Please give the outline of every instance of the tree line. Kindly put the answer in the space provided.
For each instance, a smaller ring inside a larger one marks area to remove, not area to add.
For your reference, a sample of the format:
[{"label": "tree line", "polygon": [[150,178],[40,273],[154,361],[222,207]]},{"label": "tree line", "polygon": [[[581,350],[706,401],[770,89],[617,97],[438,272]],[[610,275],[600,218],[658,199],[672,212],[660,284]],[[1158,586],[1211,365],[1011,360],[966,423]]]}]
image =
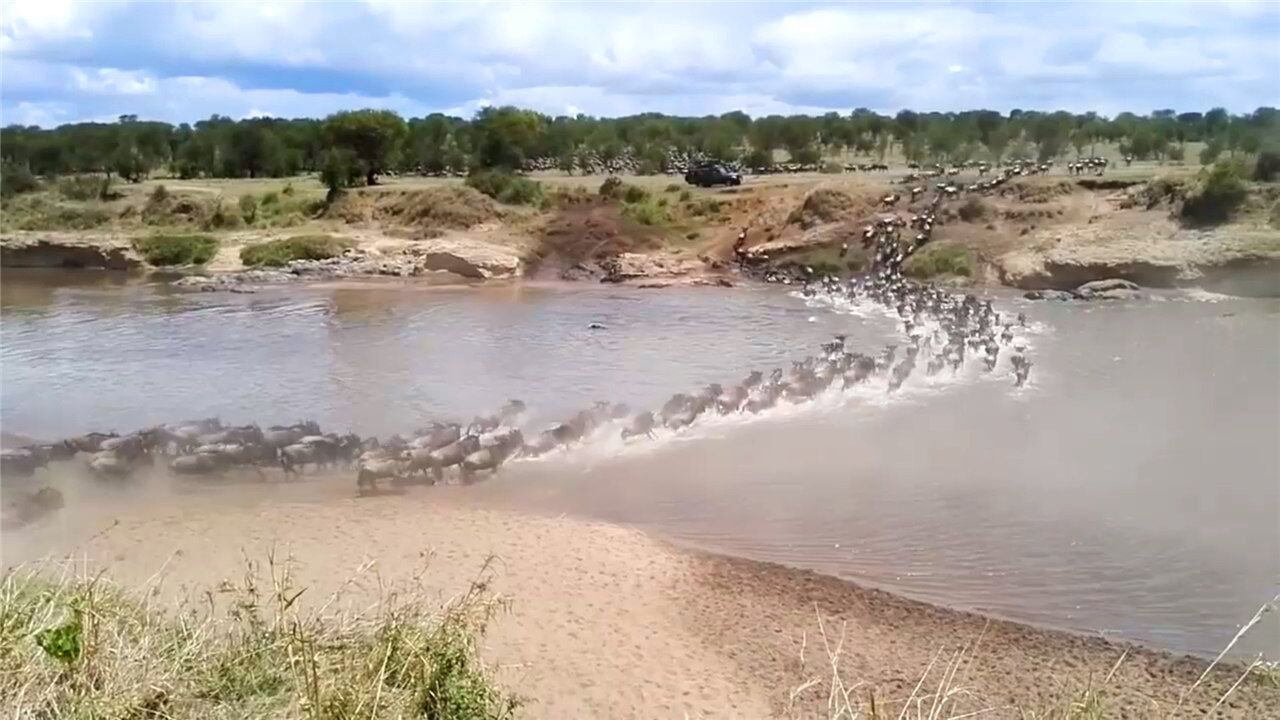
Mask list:
[{"label": "tree line", "polygon": [[552,116],[514,107],[489,107],[469,119],[437,114],[407,120],[392,111],[369,109],[339,112],[322,119],[232,118],[217,115],[195,123],[175,125],[123,115],[115,123],[75,123],[48,129],[13,125],[0,129],[0,160],[11,169],[17,166],[38,177],[102,172],[136,182],[159,170],[184,178],[238,178],[277,177],[317,172],[331,188],[373,183],[386,172],[461,173],[482,169],[558,168],[569,172],[624,158],[638,174],[657,174],[690,155],[737,162],[756,169],[773,165],[776,151],[784,151],[793,163],[812,164],[845,151],[881,160],[894,151],[910,161],[952,163],[978,159],[1001,161],[1094,155],[1102,144],[1115,144],[1121,154],[1141,160],[1183,161],[1186,142],[1204,142],[1198,159],[1206,165],[1225,153],[1253,155],[1280,144],[1280,112],[1268,106],[1246,114],[1231,114],[1219,107],[1202,113],[1158,110],[1144,116],[1126,112],[1110,118],[1091,113],[1012,111],[1007,114],[983,110],[950,113],[918,113],[906,109],[890,117],[861,108],[847,114],[751,117],[740,111],[705,117],[680,117],[651,113],[615,118]]}]

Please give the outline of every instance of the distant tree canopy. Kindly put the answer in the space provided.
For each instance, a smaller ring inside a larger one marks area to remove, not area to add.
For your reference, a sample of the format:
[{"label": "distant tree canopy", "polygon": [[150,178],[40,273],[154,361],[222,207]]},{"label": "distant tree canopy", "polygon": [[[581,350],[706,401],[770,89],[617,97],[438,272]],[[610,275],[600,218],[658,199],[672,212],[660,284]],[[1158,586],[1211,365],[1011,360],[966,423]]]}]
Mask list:
[{"label": "distant tree canopy", "polygon": [[1007,114],[984,110],[949,113],[918,113],[906,109],[890,117],[860,107],[847,114],[752,117],[737,111],[717,116],[681,117],[652,113],[616,118],[549,116],[516,107],[489,107],[468,119],[437,114],[406,120],[391,111],[369,109],[339,112],[323,119],[231,118],[217,115],[193,124],[174,125],[123,115],[115,123],[76,123],[53,128],[11,126],[0,129],[0,161],[33,176],[105,172],[135,182],[158,170],[182,177],[280,177],[305,172],[320,172],[331,189],[374,182],[386,172],[458,173],[484,169],[521,169],[540,159],[539,167],[580,168],[591,158],[608,161],[628,155],[643,172],[661,172],[675,154],[690,153],[762,167],[772,163],[774,151],[785,150],[795,162],[817,162],[826,154],[844,151],[881,159],[895,150],[911,161],[948,163],[974,159],[1049,159],[1066,155],[1090,155],[1103,143],[1115,143],[1122,154],[1142,159],[1172,160],[1185,155],[1185,142],[1205,143],[1197,158],[1208,164],[1221,157],[1254,156],[1280,146],[1280,111],[1266,106],[1238,116],[1216,107],[1203,113],[1161,109],[1144,116],[1124,112],[1111,119],[1092,113],[1013,111]]}]

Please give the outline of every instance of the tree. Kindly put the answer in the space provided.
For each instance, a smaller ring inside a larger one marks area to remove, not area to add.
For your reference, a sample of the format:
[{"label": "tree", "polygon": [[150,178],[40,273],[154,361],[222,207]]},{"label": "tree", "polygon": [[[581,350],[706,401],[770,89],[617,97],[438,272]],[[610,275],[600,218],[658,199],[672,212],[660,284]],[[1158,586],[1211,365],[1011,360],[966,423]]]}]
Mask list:
[{"label": "tree", "polygon": [[471,124],[475,142],[475,155],[479,167],[504,169],[510,171],[521,169],[526,159],[533,156],[541,143],[545,127],[545,119],[536,112],[508,106],[496,108],[490,107],[481,109]]},{"label": "tree", "polygon": [[1009,143],[1011,138],[1011,128],[1006,124],[993,129],[989,135],[985,143],[993,161],[1000,162]]},{"label": "tree", "polygon": [[363,175],[354,151],[344,147],[335,147],[328,150],[322,155],[320,171],[320,180],[328,189],[327,201],[332,202],[343,189],[353,186]]},{"label": "tree", "polygon": [[[324,141],[332,148],[349,151],[349,155],[343,156],[350,159],[354,170],[358,170],[368,185],[376,185],[376,177],[394,165],[397,152],[407,132],[407,126],[397,113],[385,110],[360,110],[338,112],[325,119],[323,130]],[[325,162],[332,163],[334,157],[331,152]]]}]

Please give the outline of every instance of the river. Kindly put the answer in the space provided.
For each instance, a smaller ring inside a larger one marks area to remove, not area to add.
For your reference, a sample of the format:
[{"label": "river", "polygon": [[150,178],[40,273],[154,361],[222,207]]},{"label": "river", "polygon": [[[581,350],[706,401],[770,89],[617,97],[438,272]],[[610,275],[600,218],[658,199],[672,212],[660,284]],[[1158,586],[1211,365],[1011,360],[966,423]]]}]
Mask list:
[{"label": "river", "polygon": [[[1181,652],[1213,655],[1280,586],[1280,302],[1178,292],[1118,303],[1048,304],[997,294],[998,308],[1026,312],[1032,325],[1023,335],[1035,364],[1029,386],[1015,391],[1004,363],[991,376],[970,368],[959,377],[913,378],[895,395],[876,387],[747,420],[713,420],[678,436],[625,446],[610,437],[566,453],[511,465],[497,478],[467,490],[488,501],[633,525],[694,546],[814,569],[942,604],[1057,627],[1096,632]],[[595,286],[420,287],[395,283],[276,288],[249,295],[186,293],[106,275],[45,272],[5,274],[0,342],[0,419],[6,432],[45,438],[214,415],[228,421],[273,423],[313,417],[327,428],[382,434],[413,428],[432,418],[466,418],[518,396],[531,406],[531,426],[563,417],[599,398],[655,408],[670,394],[803,358],[835,332],[848,333],[851,347],[874,351],[897,336],[891,321],[874,311],[833,309],[772,288],[634,290]],[[1280,627],[1271,618],[1239,647],[1280,659]]]}]

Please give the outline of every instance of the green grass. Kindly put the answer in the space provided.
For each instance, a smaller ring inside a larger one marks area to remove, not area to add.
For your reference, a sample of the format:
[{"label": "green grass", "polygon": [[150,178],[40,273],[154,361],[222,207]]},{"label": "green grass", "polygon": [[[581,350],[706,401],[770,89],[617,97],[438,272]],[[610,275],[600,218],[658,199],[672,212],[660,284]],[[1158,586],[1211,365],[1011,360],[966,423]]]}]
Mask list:
[{"label": "green grass", "polygon": [[484,171],[469,175],[464,183],[480,192],[505,204],[516,205],[527,205],[538,207],[542,205],[544,198],[543,190],[540,183],[522,176],[495,171]]},{"label": "green grass", "polygon": [[79,202],[66,202],[55,199],[53,193],[37,192],[12,197],[5,200],[0,211],[0,227],[11,230],[34,231],[84,231],[96,229],[111,223],[115,217],[106,204],[97,201]]},{"label": "green grass", "polygon": [[939,243],[928,245],[910,257],[905,264],[906,273],[912,277],[923,279],[946,275],[972,277],[974,271],[972,254],[965,247],[952,244]]},{"label": "green grass", "polygon": [[322,260],[337,256],[350,246],[350,241],[328,235],[301,235],[288,238],[245,245],[240,252],[240,258],[244,265],[252,267],[281,267],[294,260]]},{"label": "green grass", "polygon": [[160,266],[201,265],[206,263],[216,255],[219,245],[217,240],[209,235],[197,234],[176,235],[158,234],[135,239],[133,243],[135,248],[150,265]]},{"label": "green grass", "polygon": [[[414,587],[391,590],[368,610],[339,612],[302,609],[303,588],[295,587],[289,566],[277,566],[270,558],[265,569],[250,562],[242,579],[206,592],[199,600],[164,609],[154,606],[154,588],[133,591],[99,578],[71,578],[21,569],[7,573],[0,585],[0,703],[21,718],[298,718],[332,719],[384,717],[483,720],[511,717],[519,703],[498,688],[477,656],[477,642],[487,623],[505,604],[488,593],[484,578],[453,603],[441,608],[425,600],[425,593]],[[320,608],[350,604],[320,602]]]}]

